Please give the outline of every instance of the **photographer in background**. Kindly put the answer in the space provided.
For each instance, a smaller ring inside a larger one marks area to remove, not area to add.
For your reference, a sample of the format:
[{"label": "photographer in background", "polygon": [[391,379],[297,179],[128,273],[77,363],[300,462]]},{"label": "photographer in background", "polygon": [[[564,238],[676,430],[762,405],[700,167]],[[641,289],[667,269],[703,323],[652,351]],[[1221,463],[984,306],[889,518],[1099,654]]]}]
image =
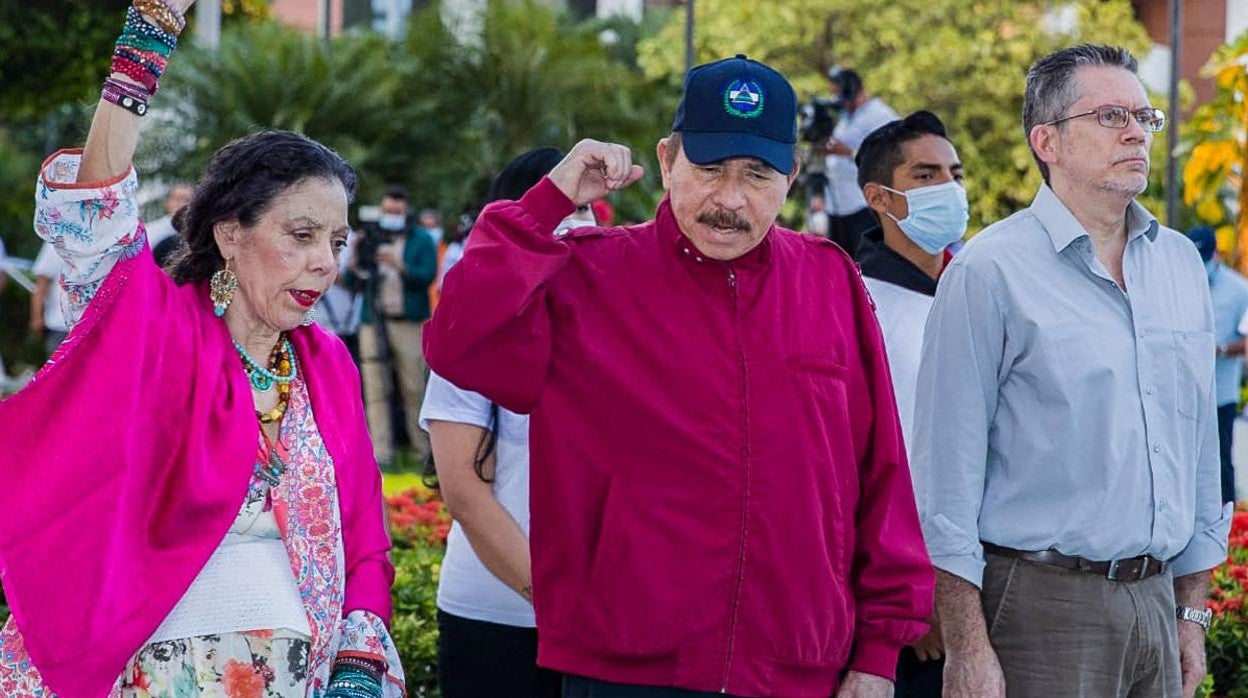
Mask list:
[{"label": "photographer in background", "polygon": [[365,291],[359,342],[367,417],[376,457],[385,470],[394,462],[394,444],[390,406],[390,368],[394,368],[403,402],[407,428],[418,463],[422,463],[428,455],[428,442],[418,423],[425,386],[426,366],[422,349],[422,323],[430,317],[429,287],[437,274],[437,255],[434,241],[427,232],[408,219],[408,195],[401,187],[391,186],[386,189],[380,201],[380,214],[376,223],[366,224],[358,240],[350,267],[350,279]]},{"label": "photographer in background", "polygon": [[828,216],[828,237],[853,257],[863,232],[877,224],[877,219],[868,207],[858,183],[858,169],[855,163],[855,155],[867,135],[884,124],[899,119],[897,113],[882,101],[866,92],[861,78],[856,71],[834,67],[827,71],[834,104],[840,109],[840,116],[827,143],[826,172],[828,185],[825,203]]}]

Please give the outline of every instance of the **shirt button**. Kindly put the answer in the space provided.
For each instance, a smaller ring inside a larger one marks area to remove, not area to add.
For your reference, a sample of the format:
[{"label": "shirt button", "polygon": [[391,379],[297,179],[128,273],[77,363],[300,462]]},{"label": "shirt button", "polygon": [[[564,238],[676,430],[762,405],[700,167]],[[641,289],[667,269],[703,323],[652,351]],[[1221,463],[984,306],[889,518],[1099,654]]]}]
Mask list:
[{"label": "shirt button", "polygon": [[1150,385],[1146,389],[1146,394],[1151,395],[1155,394],[1156,390],[1155,386]]},{"label": "shirt button", "polygon": [[685,255],[689,255],[691,253],[690,252],[689,248],[686,247],[682,249],[682,250]]},{"label": "shirt button", "polygon": [[1160,445],[1154,443],[1153,447],[1153,451],[1154,453],[1158,453],[1162,450],[1161,449]]}]

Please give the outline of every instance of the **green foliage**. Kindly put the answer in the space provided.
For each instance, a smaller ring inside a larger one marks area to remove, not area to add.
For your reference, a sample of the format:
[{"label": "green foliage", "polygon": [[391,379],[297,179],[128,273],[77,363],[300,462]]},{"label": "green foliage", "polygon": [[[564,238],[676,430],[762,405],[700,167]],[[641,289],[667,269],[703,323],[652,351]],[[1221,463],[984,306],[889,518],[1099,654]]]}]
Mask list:
[{"label": "green foliage", "polygon": [[361,201],[374,200],[386,182],[406,184],[419,206],[436,206],[451,215],[478,205],[493,175],[512,157],[535,146],[552,145],[566,149],[583,136],[631,143],[652,174],[644,185],[622,194],[615,205],[628,218],[649,217],[659,188],[652,150],[670,117],[675,97],[660,93],[626,57],[631,55],[639,30],[616,31],[617,42],[608,47],[598,38],[603,23],[576,23],[542,4],[493,0],[480,18],[480,39],[461,40],[446,26],[436,3],[413,16],[405,40],[394,45],[371,33],[345,35],[328,44],[272,23],[227,26],[217,52],[190,48],[175,55],[142,143],[140,169],[166,179],[195,179],[215,150],[236,137],[265,127],[298,130],[338,150],[361,173]]},{"label": "green foliage", "polygon": [[[789,76],[803,101],[826,93],[824,70],[835,63],[860,71],[867,89],[903,114],[919,109],[931,110],[943,119],[965,165],[972,208],[972,231],[1029,205],[1040,180],[1021,129],[1022,99],[1027,68],[1039,57],[1059,47],[1084,41],[1122,45],[1142,57],[1150,45],[1127,0],[1082,0],[1056,3],[1045,0],[990,2],[986,0],[900,0],[883,4],[869,0],[761,0],[744,4],[728,0],[699,0],[696,50],[699,63],[743,52],[771,64]],[[683,71],[683,53],[671,49],[683,42],[684,14],[675,14],[660,35],[642,42],[639,60],[650,77],[674,81]],[[1068,32],[1051,19],[1069,12],[1077,20]],[[1164,152],[1154,149],[1155,171],[1164,170]]]},{"label": "green foliage", "polygon": [[[392,558],[396,568],[396,577],[392,590],[394,609],[391,630],[406,673],[408,691],[410,696],[439,696],[436,685],[437,647],[436,594],[441,563],[450,527],[450,516],[438,492],[416,483],[409,487],[386,498],[388,523],[394,546]],[[402,477],[386,476],[386,488],[391,489],[391,480],[400,481]]]},{"label": "green foliage", "polygon": [[551,145],[567,149],[582,137],[627,142],[650,175],[643,185],[622,193],[617,203],[624,216],[642,220],[650,215],[659,188],[653,152],[655,142],[663,134],[675,101],[665,102],[634,66],[616,56],[628,55],[630,35],[623,35],[610,50],[599,39],[600,24],[578,24],[531,0],[519,2],[492,0],[483,14],[481,40],[455,44],[435,5],[414,16],[405,47],[414,60],[403,87],[421,117],[408,124],[423,124],[428,119],[450,121],[449,129],[408,128],[407,136],[415,141],[400,154],[419,154],[415,191],[437,191],[436,201],[453,206],[478,202],[493,176],[511,158],[533,147]]},{"label": "green foliage", "polygon": [[84,99],[97,91],[107,69],[112,47],[123,22],[128,0],[104,0],[86,3],[73,0],[41,0],[37,2],[0,2],[0,117],[20,118],[41,115],[65,102]]},{"label": "green foliage", "polygon": [[443,550],[439,546],[426,545],[413,548],[396,548],[391,555],[396,568],[396,577],[392,591],[394,607],[391,627],[392,635],[404,666],[409,696],[418,697],[424,696],[435,697],[440,695],[436,685],[437,648],[436,593],[438,576]]},{"label": "green foliage", "polygon": [[1220,251],[1233,263],[1242,266],[1248,257],[1248,159],[1245,149],[1248,132],[1248,33],[1244,32],[1234,41],[1217,50],[1202,71],[1202,75],[1213,79],[1217,88],[1214,98],[1196,110],[1184,130],[1183,147],[1190,153],[1184,172],[1184,196],[1186,204],[1194,206],[1200,221],[1216,226]]},{"label": "green foliage", "polygon": [[[0,234],[8,255],[32,260],[39,248],[39,240],[34,233],[32,224],[35,180],[40,160],[27,148],[22,145],[10,130],[0,126]],[[42,352],[27,344],[24,330],[13,331],[7,328],[25,328],[28,322],[29,294],[10,278],[0,290],[0,355],[6,358],[6,370],[12,375],[22,369],[21,365],[43,360]]]},{"label": "green foliage", "polygon": [[224,30],[218,50],[211,51],[192,46],[180,50],[170,62],[156,106],[141,140],[139,169],[171,179],[196,180],[215,151],[236,137],[267,128],[299,131],[336,149],[367,178],[384,144],[382,136],[393,126],[390,110],[395,101],[398,80],[391,67],[391,47],[380,37],[369,33],[336,38],[328,47],[317,40],[271,22],[234,25]]},{"label": "green foliage", "polygon": [[1228,698],[1248,698],[1248,609],[1244,590],[1248,587],[1248,511],[1241,509],[1234,513],[1229,540],[1227,561],[1213,571],[1209,607],[1213,612],[1213,621],[1206,639],[1206,656],[1209,673],[1212,678],[1213,690],[1211,694]]}]

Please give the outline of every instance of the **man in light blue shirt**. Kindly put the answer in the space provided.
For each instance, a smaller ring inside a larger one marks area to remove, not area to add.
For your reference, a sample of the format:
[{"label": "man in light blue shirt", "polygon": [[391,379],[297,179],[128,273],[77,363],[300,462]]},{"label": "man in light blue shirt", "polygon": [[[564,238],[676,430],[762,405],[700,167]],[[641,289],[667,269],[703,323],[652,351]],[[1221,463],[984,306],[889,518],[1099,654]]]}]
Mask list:
[{"label": "man in light blue shirt", "polygon": [[1216,373],[1215,386],[1220,452],[1222,497],[1224,502],[1235,502],[1235,475],[1231,458],[1233,431],[1238,405],[1244,366],[1245,342],[1243,325],[1248,318],[1248,280],[1222,263],[1221,257],[1216,248],[1216,237],[1213,230],[1207,226],[1198,226],[1189,231],[1188,236],[1196,246],[1206,267],[1212,301],[1216,350]]},{"label": "man in light blue shirt", "polygon": [[943,273],[927,325],[917,382],[912,471],[926,541],[938,575],[937,604],[947,653],[945,696],[1149,696],[1190,696],[1205,673],[1203,629],[1209,570],[1225,559],[1231,513],[1221,503],[1214,390],[1213,319],[1204,267],[1186,237],[1163,226],[1134,199],[1147,186],[1150,141],[1165,123],[1136,76],[1136,60],[1124,49],[1085,45],[1064,49],[1037,61],[1028,74],[1022,125],[1045,181],[1030,207],[986,229],[969,242]]}]

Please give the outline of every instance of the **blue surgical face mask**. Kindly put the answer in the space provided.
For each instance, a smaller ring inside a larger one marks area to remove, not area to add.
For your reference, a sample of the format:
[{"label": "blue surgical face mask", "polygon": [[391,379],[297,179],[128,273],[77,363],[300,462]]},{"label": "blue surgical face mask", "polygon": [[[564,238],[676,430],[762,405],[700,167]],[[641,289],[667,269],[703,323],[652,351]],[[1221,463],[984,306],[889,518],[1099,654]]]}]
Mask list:
[{"label": "blue surgical face mask", "polygon": [[378,219],[378,225],[381,229],[392,232],[402,231],[406,226],[406,216],[399,214],[381,214]]},{"label": "blue surgical face mask", "polygon": [[965,190],[956,180],[941,184],[911,189],[904,192],[882,185],[886,190],[905,196],[908,204],[908,216],[903,219],[898,219],[890,213],[886,213],[916,245],[929,254],[937,254],[964,236],[969,218],[969,205]]}]

